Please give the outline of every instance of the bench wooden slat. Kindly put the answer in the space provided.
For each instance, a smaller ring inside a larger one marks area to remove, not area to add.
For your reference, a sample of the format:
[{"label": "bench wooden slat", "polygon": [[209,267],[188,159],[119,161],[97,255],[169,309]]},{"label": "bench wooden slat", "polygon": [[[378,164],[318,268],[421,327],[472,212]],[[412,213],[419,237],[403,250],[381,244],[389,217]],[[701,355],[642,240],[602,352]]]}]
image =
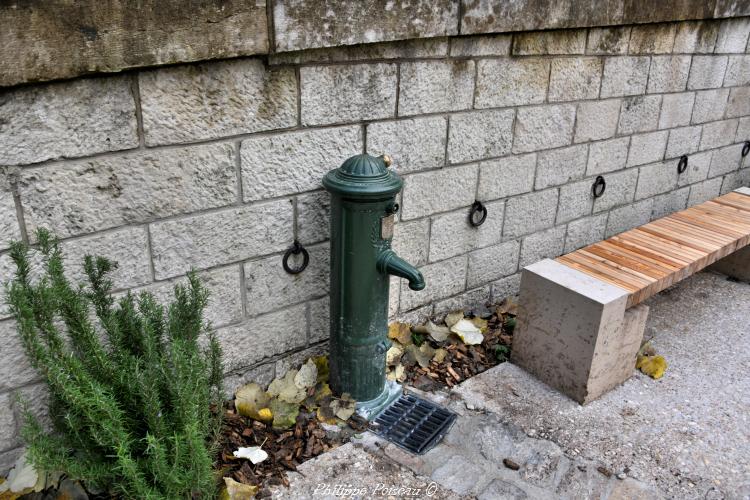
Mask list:
[{"label": "bench wooden slat", "polygon": [[628,307],[639,303],[654,294],[678,282],[737,250],[750,244],[750,196],[737,192],[733,192],[659,219],[557,258],[559,262],[621,288],[629,292]]}]

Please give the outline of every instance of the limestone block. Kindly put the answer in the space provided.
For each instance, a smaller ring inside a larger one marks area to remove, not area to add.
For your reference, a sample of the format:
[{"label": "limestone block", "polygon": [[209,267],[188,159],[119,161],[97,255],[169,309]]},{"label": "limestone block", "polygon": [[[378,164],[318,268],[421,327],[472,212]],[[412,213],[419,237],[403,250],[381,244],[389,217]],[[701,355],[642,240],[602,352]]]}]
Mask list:
[{"label": "limestone block", "polygon": [[649,222],[652,213],[654,198],[649,198],[644,200],[612,210],[609,215],[605,237],[607,238],[645,224]]},{"label": "limestone block", "polygon": [[676,29],[676,23],[666,23],[662,24],[652,24],[636,25],[632,29],[629,45],[629,54],[661,54],[671,52],[674,44]]},{"label": "limestone block", "polygon": [[629,149],[630,137],[623,137],[594,143],[590,144],[586,175],[596,175],[618,170],[625,167]]},{"label": "limestone block", "polygon": [[488,214],[484,223],[478,227],[470,226],[468,219],[469,209],[466,207],[458,211],[433,217],[430,234],[429,249],[429,260],[433,262],[481,248],[502,242],[502,231],[504,215],[505,201],[485,203]]},{"label": "limestone block", "polygon": [[710,269],[743,281],[750,281],[750,247],[745,247],[727,256],[710,266]]},{"label": "limestone block", "polygon": [[458,310],[462,310],[466,312],[470,312],[481,307],[486,307],[490,300],[491,296],[491,285],[487,285],[472,289],[452,297],[436,302],[434,308],[432,316],[433,318],[440,315],[449,313]]},{"label": "limestone block", "polygon": [[300,68],[301,119],[303,125],[318,125],[393,117],[395,114],[397,90],[397,69],[395,64],[378,63],[373,64],[338,65],[328,66],[307,66]]},{"label": "limestone block", "polygon": [[445,57],[448,53],[448,38],[434,38],[430,39],[420,39],[402,40],[395,42],[370,43],[351,46],[339,46],[316,49],[301,50],[290,52],[279,52],[268,55],[270,65],[278,65],[303,64],[321,62],[350,62],[368,60],[426,58]]},{"label": "limestone block", "polygon": [[61,237],[73,236],[128,224],[145,222],[160,218],[228,205],[237,201],[236,170],[236,151],[232,144],[210,144],[176,149],[147,151],[121,156],[108,156],[89,159],[62,166],[56,164],[22,171],[19,180],[19,190],[28,229],[32,232],[38,227],[47,227]]},{"label": "limestone block", "polygon": [[401,63],[398,111],[400,116],[446,111],[455,111],[468,109],[472,108],[475,68],[475,61],[463,60],[454,61],[428,61],[405,63]]},{"label": "limestone block", "polygon": [[700,150],[712,149],[728,145],[733,142],[740,121],[736,119],[713,122],[703,125],[703,130],[700,145]]},{"label": "limestone block", "polygon": [[627,163],[627,167],[646,164],[664,159],[665,150],[668,138],[669,131],[665,130],[650,133],[635,135],[632,136]]},{"label": "limestone block", "polygon": [[598,98],[601,81],[602,63],[601,58],[593,57],[582,57],[578,58],[566,58],[554,59],[551,64],[550,85],[548,97],[549,101],[563,101],[593,99]]},{"label": "limestone block", "polygon": [[392,166],[398,173],[409,173],[422,170],[438,168],[444,165],[445,155],[447,121],[446,117],[428,117],[403,120],[371,123],[367,127],[367,150],[370,154],[378,156],[384,154],[389,155],[393,161]]},{"label": "limestone block", "polygon": [[243,260],[284,250],[293,242],[293,207],[289,200],[282,200],[228,209],[179,219],[156,222],[150,226],[153,259],[157,279],[162,279],[183,274],[192,268],[201,269]]},{"label": "limestone block", "polygon": [[475,107],[482,108],[512,106],[527,104],[536,104],[544,102],[548,86],[549,64],[547,60],[536,58],[530,58],[516,59],[503,58],[499,59],[483,59],[478,62],[477,85]]},{"label": "limestone block", "polygon": [[591,28],[589,31],[586,53],[598,55],[623,55],[627,53],[629,41],[631,33],[631,27],[627,26],[615,27]]},{"label": "limestone block", "polygon": [[621,134],[630,134],[638,132],[644,132],[657,129],[661,101],[661,96],[636,96],[624,99],[622,104],[618,126],[618,132]]},{"label": "limestone block", "polygon": [[694,124],[703,123],[716,120],[723,118],[725,112],[730,91],[729,89],[715,89],[697,92],[696,94],[691,123]]},{"label": "limestone block", "polygon": [[244,270],[246,294],[246,311],[249,316],[254,316],[272,310],[327,295],[329,288],[330,264],[330,249],[327,242],[313,247],[307,247],[309,254],[309,265],[302,274],[289,274],[284,270],[279,256],[272,256],[251,261],[244,264]]},{"label": "limestone block", "polygon": [[740,53],[745,52],[750,32],[750,20],[746,17],[740,17],[736,18],[722,20],[719,30],[715,48],[715,53]]},{"label": "limestone block", "polygon": [[292,127],[297,124],[297,84],[294,70],[290,68],[267,69],[260,59],[241,59],[164,68],[139,73],[139,85],[145,140],[148,145],[168,144],[209,139],[275,129]]},{"label": "limestone block", "polygon": [[727,104],[726,115],[728,117],[736,117],[750,115],[750,87],[747,86],[743,87],[731,88]]},{"label": "limestone block", "polygon": [[456,57],[496,56],[509,56],[512,36],[508,34],[500,34],[498,35],[486,35],[463,37],[459,37],[451,39],[450,55]]},{"label": "limestone block", "polygon": [[621,104],[620,99],[608,99],[610,100],[582,102],[578,105],[576,122],[575,137],[574,141],[575,143],[593,140],[607,139],[615,135]]},{"label": "limestone block", "polygon": [[702,126],[691,126],[689,127],[676,128],[669,131],[669,137],[665,157],[668,158],[674,158],[692,153],[698,151],[702,130]]},{"label": "limestone block", "polygon": [[694,154],[689,157],[688,167],[685,172],[679,175],[678,180],[678,186],[684,186],[705,180],[708,176],[712,155],[712,151]]},{"label": "limestone block", "polygon": [[[328,296],[323,298],[309,302],[309,325],[310,335],[309,342],[312,343],[323,341],[328,339],[330,334],[330,300]],[[399,288],[398,286],[391,288],[391,292],[395,288],[397,292]]]},{"label": "limestone block", "polygon": [[330,170],[337,167],[349,157],[361,153],[363,145],[362,130],[359,125],[333,128],[308,130],[255,137],[241,141],[241,167],[244,201],[253,201],[295,193],[319,189],[324,175]]},{"label": "limestone block", "polygon": [[559,204],[555,221],[556,224],[561,224],[580,217],[591,214],[594,199],[592,195],[592,186],[593,182],[590,178],[582,181],[566,184],[560,188],[560,195]]},{"label": "limestone block", "polygon": [[711,179],[690,186],[690,192],[687,204],[688,207],[696,205],[717,197],[719,196],[723,179],[719,177]]},{"label": "limestone block", "polygon": [[750,55],[733,55],[728,57],[728,64],[724,80],[724,86],[737,86],[750,85]]},{"label": "limestone block", "polygon": [[517,295],[520,288],[521,274],[520,272],[513,275],[496,281],[492,283],[492,296],[493,302],[499,302],[505,298]]},{"label": "limestone block", "polygon": [[650,62],[650,58],[645,56],[625,56],[621,57],[610,57],[606,58],[604,66],[601,93],[602,98],[618,96],[624,96],[641,94],[645,93],[647,82]]},{"label": "limestone block", "polygon": [[134,97],[130,89],[130,79],[126,77],[110,77],[106,78],[90,78],[52,84],[24,87],[4,92],[0,109],[0,123],[4,124],[0,131],[0,165],[14,165],[29,164],[62,157],[79,157],[102,152],[129,149],[138,146],[137,128]]},{"label": "limestone block", "polygon": [[727,56],[697,55],[692,58],[687,88],[692,90],[699,89],[705,89],[721,87],[728,62]]},{"label": "limestone block", "polygon": [[419,266],[427,263],[428,259],[428,252],[430,228],[430,222],[429,218],[426,218],[413,221],[401,221],[396,224],[394,228],[394,234],[392,242],[392,248],[398,256],[415,266]]},{"label": "limestone block", "polygon": [[558,189],[548,189],[508,199],[506,204],[505,221],[503,232],[505,238],[514,238],[550,227],[554,224],[558,201]]},{"label": "limestone block", "polygon": [[514,240],[497,245],[482,249],[476,250],[470,253],[468,259],[468,266],[467,287],[475,287],[488,282],[497,280],[515,273],[518,269],[520,243]]},{"label": "limestone block", "polygon": [[408,220],[435,213],[447,211],[469,205],[474,201],[478,171],[478,166],[474,164],[457,167],[453,167],[410,175],[405,177],[405,185],[402,196],[402,220]]},{"label": "limestone block", "polygon": [[651,220],[657,219],[686,208],[690,187],[685,187],[654,197],[654,203],[652,209]]},{"label": "limestone block", "polygon": [[16,211],[16,206],[12,192],[0,189],[0,251],[9,248],[11,241],[21,241],[21,234]]},{"label": "limestone block", "polygon": [[732,145],[713,151],[708,177],[711,178],[719,175],[723,175],[734,171],[738,169],[742,161],[741,154],[741,148],[737,146]]},{"label": "limestone block", "polygon": [[304,194],[297,196],[297,236],[299,240],[305,244],[317,243],[328,239],[330,228],[330,196],[328,192],[324,191],[316,191]]},{"label": "limestone block", "polygon": [[583,177],[585,173],[588,155],[588,145],[584,144],[555,150],[539,152],[538,157],[535,184],[535,189],[539,190],[577,180]]},{"label": "limestone block", "polygon": [[691,56],[654,56],[650,65],[647,93],[677,92],[685,90],[691,63]]},{"label": "limestone block", "polygon": [[13,320],[0,321],[0,338],[4,339],[0,345],[0,354],[3,361],[0,365],[0,391],[9,391],[27,384],[39,378],[39,376],[29,362],[19,335],[16,328],[16,322]]},{"label": "limestone block", "polygon": [[662,97],[662,105],[658,125],[659,129],[663,129],[686,126],[690,124],[695,98],[695,93],[690,92],[686,93],[667,94]]},{"label": "limestone block", "polygon": [[530,32],[520,33],[513,38],[512,55],[551,55],[574,54],[584,54],[586,43],[586,30],[556,30],[552,31]]},{"label": "limestone block", "polygon": [[[518,321],[511,360],[544,382],[584,405],[599,395],[591,390],[608,385],[598,379],[596,385],[590,385],[591,374],[599,372],[599,360],[606,356],[597,356],[597,349],[602,352],[603,347],[615,342],[623,333],[623,322],[628,293],[624,290],[551,260],[543,260],[525,268],[522,274]],[[612,385],[620,384],[623,380],[611,380]]]},{"label": "limestone block", "polygon": [[718,33],[719,23],[711,20],[705,20],[701,21],[684,21],[678,24],[673,49],[673,53],[682,53],[686,54],[699,53],[712,53]]},{"label": "limestone block", "polygon": [[672,190],[676,187],[678,174],[675,162],[670,160],[669,162],[659,162],[643,166],[639,168],[639,176],[636,190],[635,199],[638,200],[645,198],[649,198],[657,194]]},{"label": "limestone block", "polygon": [[513,153],[521,153],[553,148],[570,144],[572,140],[576,109],[574,105],[548,105],[543,106],[520,108],[517,112],[513,149]]},{"label": "limestone block", "polygon": [[17,429],[15,416],[13,408],[13,398],[11,393],[0,394],[0,451],[4,451],[19,445],[19,439],[17,433]]},{"label": "limestone block", "polygon": [[568,253],[591,244],[604,240],[604,236],[608,213],[600,214],[580,219],[569,223],[566,236],[565,245],[563,252]]},{"label": "limestone block", "polygon": [[523,267],[532,264],[543,259],[554,258],[562,254],[565,240],[566,228],[564,225],[551,228],[547,230],[537,232],[526,237],[522,241],[519,266]]},{"label": "limestone block", "polygon": [[448,145],[448,161],[453,164],[502,156],[510,152],[513,135],[514,110],[490,110],[455,114],[451,116],[450,123]]},{"label": "limestone block", "polygon": [[456,257],[424,266],[420,269],[428,285],[423,291],[414,291],[409,289],[406,280],[401,280],[400,311],[408,311],[437,300],[446,298],[464,291],[465,286],[467,261],[466,255],[461,255]]},{"label": "limestone block", "polygon": [[479,200],[493,200],[531,191],[533,187],[537,156],[534,152],[530,154],[510,156],[495,160],[480,162],[480,175],[478,196]]},{"label": "limestone block", "polygon": [[632,202],[635,193],[638,176],[638,169],[628,169],[623,171],[605,175],[606,189],[602,196],[594,200],[593,212],[596,213],[621,205]]},{"label": "limestone block", "polygon": [[735,172],[730,173],[724,176],[721,190],[721,194],[725,194],[744,186],[750,186],[750,168],[743,168]]},{"label": "limestone block", "polygon": [[750,117],[744,117],[746,118],[741,118],[739,124],[736,137],[736,142],[742,142],[746,140],[750,140]]}]

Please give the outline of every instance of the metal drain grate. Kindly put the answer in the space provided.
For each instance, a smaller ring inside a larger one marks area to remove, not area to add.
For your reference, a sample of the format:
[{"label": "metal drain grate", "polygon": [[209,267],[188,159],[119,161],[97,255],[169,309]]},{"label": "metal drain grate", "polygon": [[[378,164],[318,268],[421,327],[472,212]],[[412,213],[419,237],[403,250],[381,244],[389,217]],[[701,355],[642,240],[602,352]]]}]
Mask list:
[{"label": "metal drain grate", "polygon": [[376,434],[413,453],[422,454],[429,450],[442,439],[456,418],[456,414],[426,400],[405,394],[377,416],[371,427]]}]

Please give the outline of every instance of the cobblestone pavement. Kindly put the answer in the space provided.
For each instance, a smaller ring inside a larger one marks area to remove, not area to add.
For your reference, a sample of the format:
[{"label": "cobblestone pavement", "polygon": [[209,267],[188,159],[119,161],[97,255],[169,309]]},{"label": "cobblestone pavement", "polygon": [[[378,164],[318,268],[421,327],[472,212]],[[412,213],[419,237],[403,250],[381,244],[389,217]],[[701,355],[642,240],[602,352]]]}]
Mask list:
[{"label": "cobblestone pavement", "polygon": [[[620,387],[584,407],[551,390],[508,362],[469,380],[450,393],[424,394],[460,414],[444,441],[423,456],[415,456],[371,435],[304,464],[291,479],[291,489],[276,491],[279,496],[302,498],[341,498],[334,488],[339,484],[365,489],[347,492],[350,498],[390,497],[395,498],[457,498],[502,499],[652,499],[657,498],[750,499],[750,376],[750,333],[746,327],[750,311],[750,285],[728,281],[721,275],[702,273],[650,300],[651,311],[646,333],[670,365],[663,379],[656,381],[637,373]],[[518,471],[505,466],[504,458],[517,463]],[[405,489],[386,491],[385,486]]]}]

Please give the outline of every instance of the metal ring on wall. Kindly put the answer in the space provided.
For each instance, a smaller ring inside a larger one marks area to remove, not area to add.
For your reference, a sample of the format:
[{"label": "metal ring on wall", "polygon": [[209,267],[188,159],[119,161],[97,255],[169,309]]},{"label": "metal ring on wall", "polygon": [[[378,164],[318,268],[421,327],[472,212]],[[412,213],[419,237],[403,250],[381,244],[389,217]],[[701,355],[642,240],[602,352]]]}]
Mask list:
[{"label": "metal ring on wall", "polygon": [[[309,263],[309,254],[305,248],[296,240],[295,240],[292,247],[290,247],[285,253],[282,262],[283,267],[286,272],[290,274],[298,274],[305,270]],[[302,253],[303,259],[302,264],[298,267],[294,268],[290,267],[288,261],[291,255],[298,255]]]},{"label": "metal ring on wall", "polygon": [[602,196],[606,189],[606,182],[603,176],[597,176],[592,186],[592,194],[594,198],[598,198]]},{"label": "metal ring on wall", "polygon": [[746,141],[744,144],[742,151],[742,157],[746,157],[750,151],[750,141]]},{"label": "metal ring on wall", "polygon": [[682,174],[683,173],[687,170],[688,164],[688,155],[684,155],[680,157],[677,168],[678,174]]},{"label": "metal ring on wall", "polygon": [[[472,206],[470,210],[469,217],[469,221],[470,225],[474,227],[478,227],[482,225],[485,221],[487,217],[488,212],[486,207],[479,201],[475,201]],[[480,213],[481,217],[476,221],[476,214]]]}]

